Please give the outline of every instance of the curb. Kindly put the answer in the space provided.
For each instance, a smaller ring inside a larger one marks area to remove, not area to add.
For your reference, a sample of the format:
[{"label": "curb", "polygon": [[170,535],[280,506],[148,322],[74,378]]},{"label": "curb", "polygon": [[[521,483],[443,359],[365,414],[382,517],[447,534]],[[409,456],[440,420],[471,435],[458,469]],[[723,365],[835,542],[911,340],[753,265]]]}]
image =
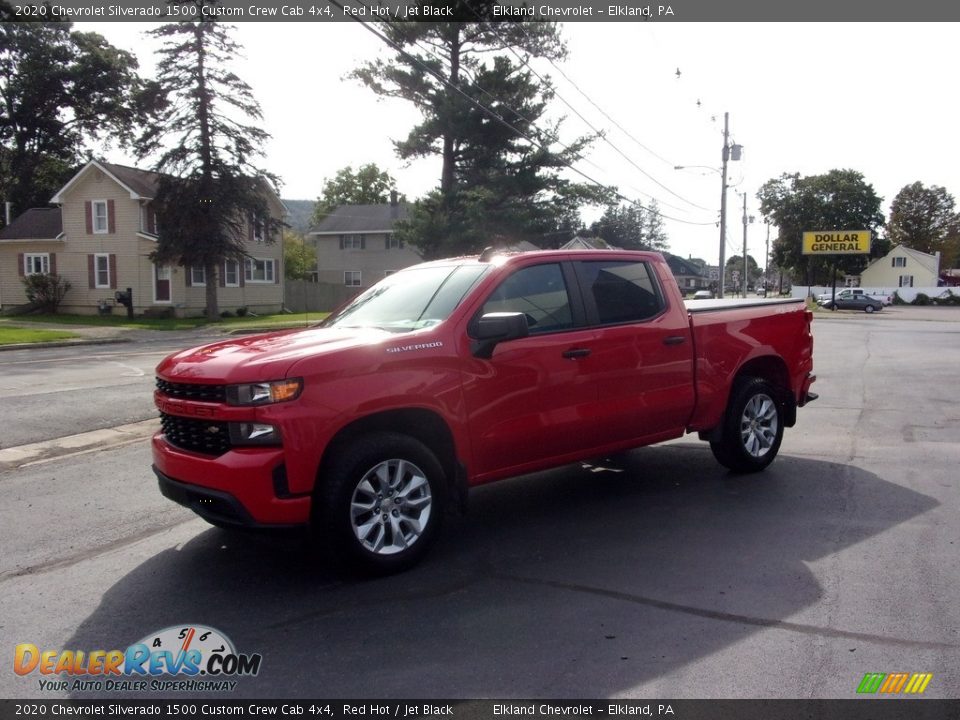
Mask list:
[{"label": "curb", "polygon": [[0,449],[0,470],[12,469],[72,455],[118,447],[148,438],[161,429],[159,417],[148,420],[63,437],[4,449]]},{"label": "curb", "polygon": [[99,339],[83,339],[33,343],[23,343],[0,345],[0,352],[5,351],[31,349],[58,348],[87,345],[98,345],[128,343],[132,340],[128,338],[103,338]]}]

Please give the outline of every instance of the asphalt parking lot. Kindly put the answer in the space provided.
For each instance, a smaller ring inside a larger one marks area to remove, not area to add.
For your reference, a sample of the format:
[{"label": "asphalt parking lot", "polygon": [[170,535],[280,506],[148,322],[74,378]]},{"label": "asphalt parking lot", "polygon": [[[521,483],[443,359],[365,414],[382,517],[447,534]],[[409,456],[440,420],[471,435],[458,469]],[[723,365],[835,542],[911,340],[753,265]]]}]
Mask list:
[{"label": "asphalt parking lot", "polygon": [[[692,436],[589,466],[577,465],[476,489],[468,516],[448,522],[435,550],[422,565],[402,575],[366,582],[334,578],[291,541],[224,533],[158,496],[146,446],[138,444],[8,471],[0,476],[0,531],[5,549],[0,576],[0,648],[26,642],[52,648],[122,648],[160,628],[198,622],[222,630],[244,651],[263,654],[261,674],[243,679],[227,697],[326,698],[853,698],[865,672],[933,672],[925,697],[960,698],[960,606],[958,602],[960,537],[960,417],[955,398],[960,310],[893,308],[876,315],[836,312],[814,320],[817,401],[802,410],[774,465],[758,476],[731,476]],[[0,675],[0,697],[43,697],[35,679],[14,676],[8,663]]]}]

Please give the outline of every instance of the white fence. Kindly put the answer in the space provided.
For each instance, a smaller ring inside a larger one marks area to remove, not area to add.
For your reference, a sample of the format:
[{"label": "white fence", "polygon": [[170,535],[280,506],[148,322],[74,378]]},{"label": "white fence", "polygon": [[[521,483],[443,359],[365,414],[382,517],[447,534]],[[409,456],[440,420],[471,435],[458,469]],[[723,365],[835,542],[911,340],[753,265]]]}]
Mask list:
[{"label": "white fence", "polygon": [[[896,293],[904,301],[908,303],[913,301],[921,292],[931,298],[937,298],[952,291],[954,295],[960,296],[960,287],[953,288],[943,287],[879,287],[863,286],[867,294],[879,299],[891,297]],[[825,293],[829,294],[833,289],[829,286],[809,286],[793,285],[791,293],[793,298],[803,298],[809,295],[817,296]],[[836,289],[838,293],[846,287],[838,285]]]}]

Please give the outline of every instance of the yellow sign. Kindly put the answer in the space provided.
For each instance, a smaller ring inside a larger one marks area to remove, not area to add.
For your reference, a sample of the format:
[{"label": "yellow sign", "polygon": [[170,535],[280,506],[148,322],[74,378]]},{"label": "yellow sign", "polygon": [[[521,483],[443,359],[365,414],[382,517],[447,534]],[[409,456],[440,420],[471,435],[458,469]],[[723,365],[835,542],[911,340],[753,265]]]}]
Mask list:
[{"label": "yellow sign", "polygon": [[848,230],[846,231],[813,231],[803,232],[802,241],[802,254],[866,254],[870,252],[871,238],[871,232],[866,230]]}]

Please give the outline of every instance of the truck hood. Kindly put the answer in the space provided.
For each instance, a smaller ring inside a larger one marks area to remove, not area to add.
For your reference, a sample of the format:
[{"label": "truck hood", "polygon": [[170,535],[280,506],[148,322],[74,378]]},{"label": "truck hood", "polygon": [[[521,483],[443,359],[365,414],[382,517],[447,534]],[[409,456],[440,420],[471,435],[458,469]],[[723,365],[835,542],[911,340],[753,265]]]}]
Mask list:
[{"label": "truck hood", "polygon": [[367,328],[314,328],[301,330],[288,330],[221,341],[177,352],[164,359],[156,368],[158,375],[175,382],[222,383],[226,384],[284,379],[293,364],[305,358],[361,347],[367,347],[398,339],[403,336],[383,330]]}]

